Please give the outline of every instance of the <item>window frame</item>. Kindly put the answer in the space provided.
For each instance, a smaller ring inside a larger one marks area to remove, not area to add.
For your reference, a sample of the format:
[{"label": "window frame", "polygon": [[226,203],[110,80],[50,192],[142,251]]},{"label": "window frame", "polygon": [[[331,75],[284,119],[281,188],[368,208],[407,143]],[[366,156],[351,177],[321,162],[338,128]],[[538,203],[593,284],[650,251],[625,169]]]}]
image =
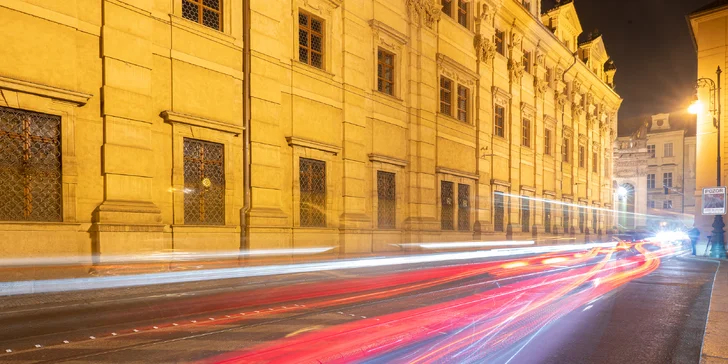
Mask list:
[{"label": "window frame", "polygon": [[585,151],[586,147],[582,144],[579,144],[578,149],[578,167],[581,168],[586,168],[586,158]]},{"label": "window frame", "polygon": [[570,150],[571,138],[567,137],[563,137],[562,152],[562,163],[570,163]]},{"label": "window frame", "polygon": [[[396,54],[381,47],[378,47],[377,52],[377,89],[378,91],[390,96],[395,96],[396,78],[397,77],[396,70]],[[391,70],[391,81],[386,79],[384,76],[385,73],[384,68],[387,68]],[[382,61],[382,55],[391,57],[391,66]],[[390,86],[391,93],[385,91],[383,87],[380,87],[380,84],[383,85],[387,82]]]},{"label": "window frame", "polygon": [[[396,229],[397,227],[397,173],[385,170],[379,169],[376,170],[377,184],[377,228],[382,230],[387,229]],[[391,176],[392,189],[392,197],[391,201],[392,205],[392,219],[391,224],[383,224],[382,207],[383,206],[382,201],[390,201],[387,199],[382,199],[383,192],[380,183],[380,174]]]},{"label": "window frame", "polygon": [[545,128],[544,131],[544,155],[551,156],[553,152],[552,147],[553,131],[549,128]]},{"label": "window frame", "polygon": [[665,187],[672,188],[673,186],[673,173],[671,172],[664,172],[663,175],[663,188]]},{"label": "window frame", "polygon": [[525,196],[521,196],[520,213],[521,211],[521,231],[525,233],[531,232],[530,231],[531,205],[529,198]]},{"label": "window frame", "polygon": [[532,53],[531,51],[523,50],[522,62],[523,62],[524,71],[529,74],[532,74],[533,69],[532,58]]},{"label": "window frame", "polygon": [[[471,227],[472,225],[470,217],[471,207],[472,206],[471,201],[472,197],[469,184],[457,183],[458,206],[457,207],[457,231],[464,232],[471,231]],[[463,202],[461,191],[465,190],[467,197],[464,199],[465,203],[464,205]]]},{"label": "window frame", "polygon": [[531,148],[531,121],[528,117],[524,117],[522,118],[521,129],[521,146],[528,148]]},{"label": "window frame", "polygon": [[599,173],[599,161],[598,152],[594,151],[592,153],[592,173]]},{"label": "window frame", "polygon": [[[299,195],[298,202],[298,216],[299,214],[298,226],[302,228],[324,228],[328,227],[328,200],[329,190],[327,180],[329,177],[329,167],[327,161],[319,159],[303,156],[299,156],[297,161],[299,166],[298,171],[298,191]],[[323,224],[318,225],[314,224],[304,224],[303,221],[304,209],[302,208],[303,202],[303,196],[304,192],[302,186],[303,186],[302,179],[304,171],[301,169],[304,160],[313,162],[311,164],[323,164],[324,173],[323,178],[323,186],[324,188],[323,193],[324,197],[322,211],[323,209]]]},{"label": "window frame", "polygon": [[[455,82],[451,79],[441,75],[440,78],[440,104],[439,113],[445,115],[452,117],[453,111],[452,98],[453,100],[453,86]],[[446,82],[449,86],[447,87],[443,86]],[[447,106],[447,113],[444,109],[445,105]],[[447,97],[443,97],[446,92]]]},{"label": "window frame", "polygon": [[[441,180],[440,183],[440,226],[442,231],[455,231],[455,222],[456,216],[454,202],[456,192],[455,189],[457,184],[453,181]],[[446,197],[444,186],[449,184],[450,188],[450,194]],[[446,211],[450,211],[450,216],[446,216]]]},{"label": "window frame", "polygon": [[458,0],[457,7],[457,15],[456,22],[467,29],[469,29],[470,21],[470,10],[471,8],[470,3],[463,0]]},{"label": "window frame", "polygon": [[[185,152],[187,143],[198,143],[201,145],[209,145],[214,144],[222,150],[222,159],[219,164],[222,171],[222,176],[223,184],[221,190],[220,197],[222,201],[222,221],[216,221],[210,222],[206,221],[202,212],[202,216],[199,221],[188,221],[186,218],[187,204],[188,206],[187,198],[190,197],[190,193],[185,192],[184,196],[183,215],[183,224],[187,226],[226,226],[227,216],[226,189],[227,183],[226,166],[227,162],[226,149],[225,144],[217,141],[213,141],[192,137],[183,136],[182,139],[183,147],[182,151],[183,165],[183,183],[185,186],[184,190],[187,191],[188,182],[186,178],[187,172],[187,163],[188,157]],[[201,169],[203,172],[208,164],[203,164]],[[200,204],[204,201],[203,197],[200,197]],[[204,185],[204,182],[200,182]],[[205,210],[203,207],[201,210]]]},{"label": "window frame", "polygon": [[663,209],[668,210],[674,209],[673,208],[673,201],[671,200],[664,200],[663,203]]},{"label": "window frame", "polygon": [[[224,23],[224,6],[226,1],[222,0],[218,0],[219,10],[217,10],[204,4],[204,0],[181,0],[180,5],[180,9],[181,17],[189,21],[194,22],[207,28],[215,30],[220,32],[224,32],[225,28]],[[209,26],[204,23],[204,10],[206,9],[218,15],[218,27],[216,28]],[[185,1],[191,3],[197,7],[198,19],[196,20],[191,19],[184,16],[184,5]]]},{"label": "window frame", "polygon": [[[494,126],[493,135],[497,137],[504,138],[506,137],[506,107],[501,105],[496,104],[494,107]],[[498,113],[499,109],[502,110],[502,113]],[[500,124],[498,121],[500,116]]]},{"label": "window frame", "polygon": [[[470,89],[462,84],[457,84],[457,94],[456,96],[457,100],[456,107],[457,111],[457,115],[456,119],[460,121],[465,123],[469,123],[470,95]],[[464,102],[464,109],[460,107]],[[460,92],[464,90],[464,95]]]},{"label": "window frame", "polygon": [[647,188],[650,189],[655,189],[656,187],[656,174],[654,173],[648,173],[647,176]]},{"label": "window frame", "polygon": [[[674,157],[674,146],[672,142],[668,142],[663,145],[663,157],[665,158],[669,158]],[[668,151],[669,149],[669,153],[668,155]]]},{"label": "window frame", "polygon": [[647,208],[651,208],[654,209],[656,205],[654,200],[648,200],[647,203]]},{"label": "window frame", "polygon": [[505,232],[506,222],[505,224],[506,213],[505,215],[506,207],[506,197],[503,192],[495,191],[493,201],[493,224],[494,232]]},{"label": "window frame", "polygon": [[552,229],[551,225],[553,216],[552,205],[550,201],[545,201],[544,204],[544,231],[547,233],[551,233]]},{"label": "window frame", "polygon": [[[320,70],[325,70],[327,65],[326,58],[326,28],[327,24],[326,19],[312,14],[312,13],[299,8],[297,16],[298,33],[297,52],[297,58],[299,62]],[[312,49],[311,44],[312,33],[313,31],[311,24],[312,20],[318,20],[321,24],[321,32],[317,34],[321,39],[321,52]],[[312,55],[314,52],[320,54],[321,60],[321,65],[317,66],[312,63]],[[301,31],[307,31],[307,46],[302,46],[300,42]],[[307,60],[303,61],[300,56],[302,47],[307,50]],[[309,20],[307,25],[303,26],[300,21],[301,15],[308,17]]]},{"label": "window frame", "polygon": [[505,31],[499,30],[501,29],[497,29],[495,30],[494,39],[494,43],[496,51],[496,53],[502,55],[500,56],[505,56],[505,43],[506,35]]},{"label": "window frame", "polygon": [[657,158],[656,157],[656,145],[652,144],[651,145],[647,145],[648,158],[651,159]]}]

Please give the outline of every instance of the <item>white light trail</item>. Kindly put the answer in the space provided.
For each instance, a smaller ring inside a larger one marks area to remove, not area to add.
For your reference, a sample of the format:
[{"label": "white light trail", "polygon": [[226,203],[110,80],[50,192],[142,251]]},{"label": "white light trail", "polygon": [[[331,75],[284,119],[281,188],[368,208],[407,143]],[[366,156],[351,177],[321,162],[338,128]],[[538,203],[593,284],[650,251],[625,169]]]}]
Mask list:
[{"label": "white light trail", "polygon": [[536,241],[496,241],[482,242],[474,241],[472,242],[449,242],[427,243],[396,244],[394,245],[407,248],[416,247],[427,249],[450,249],[473,248],[489,247],[508,246],[519,246],[534,245]]}]

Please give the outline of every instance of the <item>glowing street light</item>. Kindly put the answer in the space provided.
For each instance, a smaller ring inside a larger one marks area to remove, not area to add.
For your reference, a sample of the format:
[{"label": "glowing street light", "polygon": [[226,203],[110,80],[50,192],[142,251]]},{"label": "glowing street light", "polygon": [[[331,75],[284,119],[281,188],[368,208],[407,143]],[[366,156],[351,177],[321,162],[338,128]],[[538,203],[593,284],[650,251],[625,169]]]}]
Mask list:
[{"label": "glowing street light", "polygon": [[696,98],[691,104],[688,108],[688,112],[691,114],[696,115],[703,113],[704,109],[704,105],[700,100]]},{"label": "glowing street light", "polygon": [[618,197],[622,198],[626,198],[629,192],[624,186],[619,186],[617,189],[616,194],[617,192]]}]

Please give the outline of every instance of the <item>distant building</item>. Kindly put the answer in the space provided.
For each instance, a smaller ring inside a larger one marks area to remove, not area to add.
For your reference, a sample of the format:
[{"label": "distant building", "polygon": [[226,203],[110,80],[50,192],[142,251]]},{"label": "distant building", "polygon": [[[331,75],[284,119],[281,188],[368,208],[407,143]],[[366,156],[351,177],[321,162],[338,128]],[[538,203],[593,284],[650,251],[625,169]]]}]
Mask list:
[{"label": "distant building", "polygon": [[619,229],[627,230],[658,226],[662,224],[680,224],[691,225],[696,211],[695,206],[696,164],[695,116],[683,113],[653,115],[649,118],[634,120],[642,126],[630,136],[619,137],[615,143],[614,174],[618,192],[615,196],[615,208],[618,213],[617,221]]}]

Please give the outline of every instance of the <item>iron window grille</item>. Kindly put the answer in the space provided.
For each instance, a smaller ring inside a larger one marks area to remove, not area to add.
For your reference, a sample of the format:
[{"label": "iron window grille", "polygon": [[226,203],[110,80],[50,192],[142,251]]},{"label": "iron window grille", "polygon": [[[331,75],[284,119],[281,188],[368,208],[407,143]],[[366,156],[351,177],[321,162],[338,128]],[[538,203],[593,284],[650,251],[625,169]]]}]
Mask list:
[{"label": "iron window grille", "polygon": [[523,120],[522,118],[522,146],[529,147],[529,149],[531,145],[530,141],[531,129],[531,121],[528,119],[524,118]]},{"label": "iron window grille", "polygon": [[458,17],[457,19],[459,24],[467,28],[468,24],[468,6],[467,1],[463,0],[458,0]]},{"label": "iron window grille", "polygon": [[299,164],[300,182],[300,226],[305,227],[326,227],[326,162],[304,158],[300,158]]},{"label": "iron window grille", "polygon": [[192,225],[225,225],[225,181],[224,158],[224,146],[221,144],[193,139],[184,138],[183,145],[184,173],[184,223]]},{"label": "iron window grille", "polygon": [[562,224],[565,233],[569,233],[568,232],[570,228],[570,213],[569,206],[567,205],[563,205],[562,210]]},{"label": "iron window grille", "polygon": [[221,20],[222,8],[222,0],[182,0],[182,14],[183,18],[196,22],[210,28],[222,31],[222,24]]},{"label": "iron window grille", "polygon": [[648,144],[647,149],[649,156],[649,158],[655,158],[656,156],[656,146],[654,145],[649,145]]},{"label": "iron window grille", "polygon": [[669,188],[673,187],[673,177],[671,172],[667,172],[669,173],[663,173],[663,187],[667,187]]},{"label": "iron window grille", "polygon": [[378,91],[385,93],[389,95],[394,95],[394,54],[381,49],[378,49],[378,78],[377,83]]},{"label": "iron window grille", "polygon": [[494,115],[494,132],[495,136],[501,137],[505,137],[505,108],[496,104]]},{"label": "iron window grille", "polygon": [[656,175],[654,174],[648,174],[647,177],[647,187],[648,189],[652,189],[656,188]]},{"label": "iron window grille", "polygon": [[585,232],[586,211],[584,207],[580,207],[579,210],[579,229],[582,234]]},{"label": "iron window grille", "polygon": [[551,155],[552,151],[551,146],[552,134],[550,129],[545,129],[544,132],[544,154],[547,155]]},{"label": "iron window grille", "polygon": [[452,100],[453,82],[449,79],[441,76],[440,81],[440,112],[445,115],[452,116]]},{"label": "iron window grille", "polygon": [[454,230],[454,183],[446,181],[441,181],[441,230]]},{"label": "iron window grille", "polygon": [[469,185],[463,184],[458,184],[458,231],[470,231],[470,192]]},{"label": "iron window grille", "polygon": [[468,122],[468,109],[469,93],[469,89],[463,86],[458,85],[458,101],[457,105],[458,109],[458,120],[462,122]]},{"label": "iron window grille", "polygon": [[545,202],[544,205],[544,228],[546,233],[551,233],[551,218],[552,220],[551,203],[549,202]]},{"label": "iron window grille", "polygon": [[504,199],[504,194],[496,192],[494,195],[494,231],[499,232],[505,232],[504,225],[505,206]]},{"label": "iron window grille", "polygon": [[299,61],[317,68],[324,69],[324,20],[315,16],[299,10]]},{"label": "iron window grille", "polygon": [[63,220],[62,207],[62,163],[61,140],[61,117],[57,116],[11,108],[0,107],[0,185],[0,221],[30,221],[59,222]]},{"label": "iron window grille", "polygon": [[521,202],[521,218],[522,232],[530,232],[530,200],[526,197],[522,197]]},{"label": "iron window grille", "polygon": [[396,226],[396,188],[395,173],[381,171],[377,171],[377,182],[378,204],[378,227],[381,229],[394,229]]}]

